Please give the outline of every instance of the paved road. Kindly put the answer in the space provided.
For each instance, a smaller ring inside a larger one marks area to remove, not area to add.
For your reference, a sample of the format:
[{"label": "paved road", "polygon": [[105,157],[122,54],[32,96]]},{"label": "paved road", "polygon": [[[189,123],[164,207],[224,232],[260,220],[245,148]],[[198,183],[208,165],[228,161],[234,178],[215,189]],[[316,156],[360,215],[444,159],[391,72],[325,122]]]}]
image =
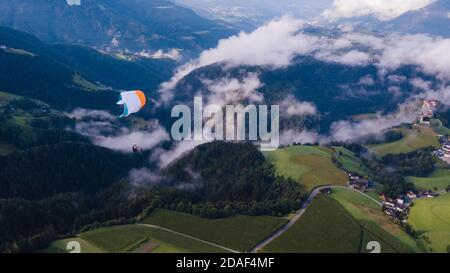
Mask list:
[{"label": "paved road", "polygon": [[297,211],[293,218],[289,222],[274,233],[272,235],[256,245],[251,251],[251,253],[256,253],[262,249],[275,239],[277,238],[289,229],[293,225],[302,217],[306,210],[313,200],[322,189],[329,188],[341,188],[353,191],[363,195],[376,203],[381,207],[382,203],[368,195],[362,192],[355,189],[343,186],[322,186],[317,188],[311,193],[301,209]]},{"label": "paved road", "polygon": [[154,228],[162,230],[169,232],[197,241],[216,247],[220,248],[229,252],[236,253],[240,253],[240,252],[223,246],[204,240],[188,235],[172,230],[162,227],[154,225],[148,224],[137,224],[139,225]]},{"label": "paved road", "polygon": [[[256,253],[285,232],[300,219],[313,200],[322,189],[329,188],[340,188],[350,190],[358,193],[368,198],[379,205],[381,208],[382,203],[368,195],[357,190],[348,187],[342,186],[322,186],[315,189],[309,196],[306,201],[303,205],[301,209],[297,211],[291,220],[285,225],[272,234],[272,235],[256,245],[250,252],[252,253]],[[148,224],[137,224],[139,225],[158,229],[173,233],[184,237],[210,245],[215,247],[220,248],[226,251],[234,253],[239,253],[241,252],[217,244],[188,235],[169,229],[162,227],[154,225]]]}]

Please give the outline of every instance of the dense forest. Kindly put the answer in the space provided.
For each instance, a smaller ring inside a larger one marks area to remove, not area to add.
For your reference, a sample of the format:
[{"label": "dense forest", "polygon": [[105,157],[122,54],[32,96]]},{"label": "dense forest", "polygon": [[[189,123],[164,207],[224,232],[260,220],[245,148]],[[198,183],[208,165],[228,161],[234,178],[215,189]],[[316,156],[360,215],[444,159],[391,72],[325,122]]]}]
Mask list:
[{"label": "dense forest", "polygon": [[[264,157],[253,144],[247,143],[212,142],[198,147],[167,168],[165,172],[172,179],[181,183],[186,187],[194,189],[192,196],[201,202],[216,203],[221,203],[224,209],[227,205],[229,210],[245,214],[284,214],[298,208],[306,194],[305,190],[294,181],[276,176],[273,166],[265,161]],[[250,207],[241,205],[246,203],[252,203]]]},{"label": "dense forest", "polygon": [[437,112],[436,114],[436,118],[440,119],[442,122],[445,127],[450,128],[450,110],[446,110],[446,111]]},{"label": "dense forest", "polygon": [[163,178],[156,184],[135,184],[126,177],[131,168],[152,168],[146,163],[148,154],[138,154],[127,155],[81,142],[65,142],[54,145],[40,146],[0,157],[0,244],[0,251],[12,252],[31,251],[44,247],[55,238],[106,225],[131,223],[147,215],[157,208],[163,208],[185,212],[208,218],[219,218],[233,215],[237,213],[251,215],[283,215],[299,208],[307,194],[296,182],[276,176],[273,167],[266,163],[263,156],[254,145],[247,143],[233,143],[215,142],[201,145],[166,169],[160,174]]},{"label": "dense forest", "polygon": [[389,154],[384,156],[380,159],[371,159],[363,158],[364,162],[369,168],[374,175],[373,179],[378,182],[384,185],[384,192],[392,197],[396,197],[409,191],[414,189],[414,185],[406,182],[405,177],[408,176],[425,176],[431,173],[434,169],[435,161],[432,154],[433,147],[430,147],[404,154]]},{"label": "dense forest", "polygon": [[98,190],[106,188],[121,176],[123,176],[133,165],[137,165],[134,158],[99,147],[88,144],[78,143],[63,143],[52,146],[41,146],[24,151],[11,154],[0,158],[0,198],[8,198],[19,197],[31,200],[37,200],[61,193],[79,191],[92,194],[95,194]]},{"label": "dense forest", "polygon": [[404,135],[401,131],[389,130],[380,136],[374,135],[372,135],[368,137],[364,140],[364,143],[370,145],[384,143],[389,143],[394,142],[403,138],[405,136]]}]

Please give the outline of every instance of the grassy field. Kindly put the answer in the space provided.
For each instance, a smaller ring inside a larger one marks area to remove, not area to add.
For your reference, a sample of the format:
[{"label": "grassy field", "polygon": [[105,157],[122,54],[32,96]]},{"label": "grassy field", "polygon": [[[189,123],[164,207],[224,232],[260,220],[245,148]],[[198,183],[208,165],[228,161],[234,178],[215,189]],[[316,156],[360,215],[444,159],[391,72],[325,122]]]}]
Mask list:
[{"label": "grassy field", "polygon": [[179,235],[166,231],[155,228],[137,225],[125,225],[123,226],[116,226],[96,229],[82,234],[79,238],[60,240],[55,242],[48,248],[39,252],[48,252],[55,253],[66,252],[65,248],[68,241],[77,241],[81,243],[81,249],[82,253],[91,253],[104,252],[111,253],[134,252],[139,249],[143,249],[151,241],[156,247],[151,248],[151,253],[222,253],[227,251],[220,248]]},{"label": "grassy field", "polygon": [[334,150],[330,148],[317,146],[292,146],[271,152],[264,153],[267,160],[274,164],[275,167],[278,174],[286,177],[290,177],[301,184],[305,185],[308,190],[321,185],[345,185],[347,181],[347,177],[345,173],[334,165],[331,159]]},{"label": "grassy field", "polygon": [[[54,118],[63,117],[63,113],[57,110],[51,108],[46,104],[40,101],[33,99],[28,99],[35,104],[32,109],[24,110],[24,108],[16,107],[13,111],[9,105],[15,100],[21,101],[24,97],[4,92],[0,92],[0,114],[5,113],[4,111],[7,110],[7,114],[2,117],[6,117],[0,121],[0,125],[3,128],[10,128],[7,130],[14,130],[15,134],[15,139],[34,139],[37,129],[32,126],[32,121],[50,121]],[[19,150],[19,147],[16,147],[15,142],[5,138],[0,140],[0,156],[8,154]],[[49,111],[41,112],[40,108],[44,108]]]},{"label": "grassy field", "polygon": [[264,248],[262,252],[279,253],[294,253],[311,252],[318,253],[325,252],[329,253],[346,252],[356,253],[360,251],[360,241],[361,231],[359,226],[349,213],[344,210],[337,202],[328,197],[320,196],[315,199],[298,222],[297,222],[287,231]]},{"label": "grassy field", "polygon": [[447,188],[450,184],[450,169],[438,168],[431,175],[427,177],[407,177],[407,181],[414,184],[417,189],[437,190],[439,191]]},{"label": "grassy field", "polygon": [[367,221],[359,221],[350,213],[337,201],[333,198],[326,196],[317,196],[300,220],[296,223],[287,231],[264,248],[262,252],[267,252],[276,253],[280,252],[301,253],[305,252],[320,253],[355,253],[368,252],[366,246],[369,241],[378,241],[381,245],[381,251],[386,253],[395,252],[409,252],[408,248],[404,246],[401,242],[374,223]]},{"label": "grassy field", "polygon": [[267,216],[237,216],[221,219],[217,219],[211,220],[198,217],[188,214],[165,210],[158,210],[144,220],[144,223],[160,226],[188,235],[224,246],[239,251],[246,251],[250,249],[259,242],[263,240],[280,227],[287,223],[287,219]]},{"label": "grassy field", "polygon": [[[411,250],[415,252],[420,252],[420,249],[415,240],[401,229],[399,226],[388,219],[381,210],[381,208],[378,204],[366,197],[353,191],[342,189],[334,189],[331,197],[337,201],[357,220],[370,226],[373,230],[378,229],[388,233],[397,239],[389,238],[387,237],[383,240],[388,240],[392,242],[391,245],[396,245],[395,249],[401,250],[402,252]],[[377,200],[379,199],[372,195],[370,196]],[[394,242],[398,240],[401,242]]]},{"label": "grassy field", "polygon": [[102,91],[107,90],[107,88],[91,82],[82,77],[78,74],[75,74],[73,77],[73,82],[79,86],[83,88],[87,91]]},{"label": "grassy field", "polygon": [[432,126],[439,134],[446,135],[450,135],[450,129],[444,126],[442,122],[438,119],[433,119],[432,122]]},{"label": "grassy field", "polygon": [[423,234],[426,238],[422,238],[429,251],[434,252],[447,252],[447,249],[450,245],[450,193],[437,198],[416,200],[410,212],[408,221],[414,228],[418,232]]},{"label": "grassy field", "polygon": [[[24,110],[16,108],[13,113],[8,115],[8,119],[4,123],[11,123],[25,128],[26,129],[33,129],[30,125],[31,121],[35,119],[42,119],[44,120],[48,118],[52,115],[62,115],[60,111],[52,110],[48,113],[42,114],[36,115],[38,114],[32,112],[32,110]],[[16,95],[4,92],[0,92],[0,112],[2,109],[2,105],[10,103],[15,100],[19,100],[23,99],[23,97]],[[39,107],[49,108],[50,106],[38,100],[30,99],[32,101]]]},{"label": "grassy field", "polygon": [[337,160],[337,161],[341,163],[343,168],[344,169],[349,172],[356,173],[366,176],[369,176],[369,171],[363,164],[360,159],[357,158],[354,153],[342,147],[333,147],[334,151],[335,149],[334,155]]},{"label": "grassy field", "polygon": [[398,141],[387,143],[372,145],[368,145],[368,148],[376,154],[380,156],[383,156],[390,153],[394,154],[405,153],[411,152],[418,149],[430,146],[438,147],[440,146],[437,135],[431,128],[423,127],[415,127],[412,129],[404,128],[400,128],[396,129],[404,134],[404,137]]}]

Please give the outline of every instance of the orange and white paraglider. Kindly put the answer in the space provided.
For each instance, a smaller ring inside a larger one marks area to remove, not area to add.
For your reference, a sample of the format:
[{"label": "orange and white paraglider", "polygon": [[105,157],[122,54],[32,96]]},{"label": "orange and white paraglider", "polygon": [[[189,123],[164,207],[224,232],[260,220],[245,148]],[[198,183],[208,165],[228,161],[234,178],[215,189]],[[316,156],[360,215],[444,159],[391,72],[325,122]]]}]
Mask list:
[{"label": "orange and white paraglider", "polygon": [[120,92],[120,100],[116,103],[119,105],[124,105],[124,111],[120,118],[127,117],[132,114],[136,113],[144,107],[146,103],[146,97],[144,93],[139,90],[136,90],[132,91]]}]

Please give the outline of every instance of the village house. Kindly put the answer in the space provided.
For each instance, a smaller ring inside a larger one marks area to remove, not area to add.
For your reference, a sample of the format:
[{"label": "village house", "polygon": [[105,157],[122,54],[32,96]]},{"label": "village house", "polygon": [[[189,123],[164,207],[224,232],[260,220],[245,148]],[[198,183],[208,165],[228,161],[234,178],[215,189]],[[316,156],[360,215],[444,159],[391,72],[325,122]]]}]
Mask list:
[{"label": "village house", "polygon": [[408,216],[410,207],[413,199],[424,198],[433,198],[439,196],[439,194],[428,190],[421,190],[417,193],[413,192],[414,191],[410,191],[405,195],[401,195],[394,199],[387,196],[386,194],[382,193],[379,195],[381,200],[383,201],[383,210],[385,214],[389,216],[392,220],[397,221],[404,222]]},{"label": "village house", "polygon": [[416,199],[417,197],[417,196],[414,192],[410,191],[407,193],[407,197],[410,199]]},{"label": "village house", "polygon": [[327,187],[320,190],[321,195],[322,194],[329,195],[333,192],[332,191],[331,187]]},{"label": "village house", "polygon": [[450,142],[447,142],[443,147],[444,157],[450,158]]},{"label": "village house", "polygon": [[353,173],[348,173],[349,181],[350,186],[351,186],[356,189],[364,192],[365,191],[370,187],[370,181],[357,175],[351,174]]}]

